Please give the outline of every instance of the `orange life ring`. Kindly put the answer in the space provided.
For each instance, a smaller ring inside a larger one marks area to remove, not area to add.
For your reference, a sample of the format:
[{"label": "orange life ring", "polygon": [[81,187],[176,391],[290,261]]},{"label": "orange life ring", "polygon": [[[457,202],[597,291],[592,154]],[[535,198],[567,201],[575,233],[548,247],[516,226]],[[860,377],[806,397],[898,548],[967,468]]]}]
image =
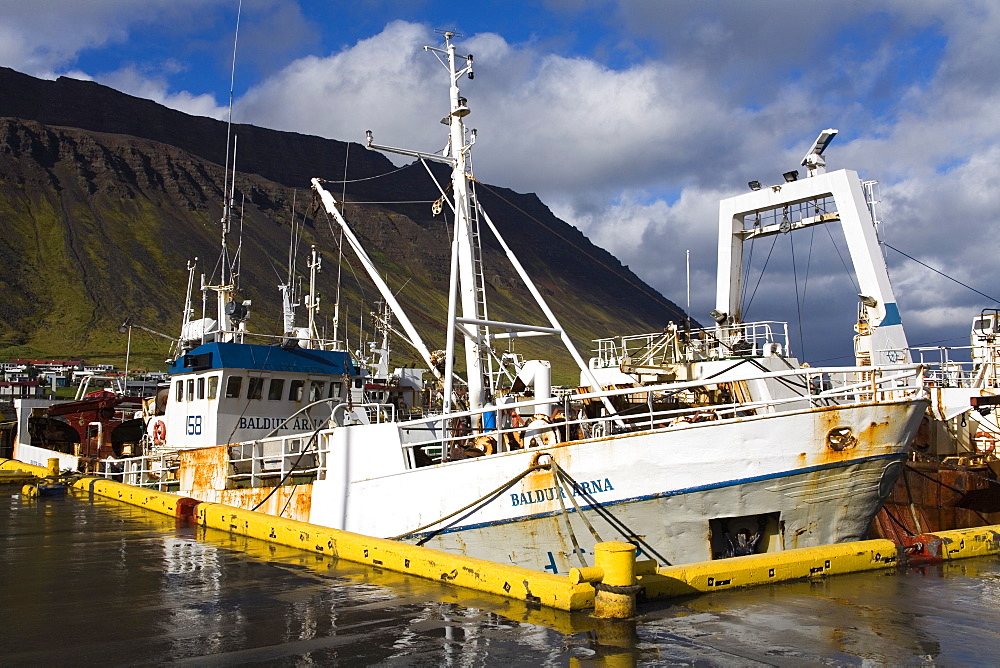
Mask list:
[{"label": "orange life ring", "polygon": [[157,420],[153,429],[153,440],[154,444],[160,445],[164,443],[166,438],[166,430],[165,423],[161,420]]},{"label": "orange life ring", "polygon": [[997,435],[993,433],[984,431],[978,431],[973,436],[974,442],[977,450],[981,453],[988,455],[992,454],[995,450],[998,442]]}]

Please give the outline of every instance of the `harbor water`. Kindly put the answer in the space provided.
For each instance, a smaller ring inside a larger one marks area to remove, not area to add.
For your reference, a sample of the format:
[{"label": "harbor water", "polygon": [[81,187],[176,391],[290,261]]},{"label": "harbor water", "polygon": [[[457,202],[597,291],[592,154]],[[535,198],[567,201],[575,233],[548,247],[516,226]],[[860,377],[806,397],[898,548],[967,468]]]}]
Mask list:
[{"label": "harbor water", "polygon": [[524,604],[269,544],[193,527],[147,511],[79,493],[57,498],[25,499],[16,488],[0,488],[0,665],[143,665],[147,664],[266,665],[633,665],[995,665],[1000,663],[1000,560],[993,557],[959,561],[931,567],[848,575],[641,605],[635,622],[603,622],[584,614],[528,609]]}]

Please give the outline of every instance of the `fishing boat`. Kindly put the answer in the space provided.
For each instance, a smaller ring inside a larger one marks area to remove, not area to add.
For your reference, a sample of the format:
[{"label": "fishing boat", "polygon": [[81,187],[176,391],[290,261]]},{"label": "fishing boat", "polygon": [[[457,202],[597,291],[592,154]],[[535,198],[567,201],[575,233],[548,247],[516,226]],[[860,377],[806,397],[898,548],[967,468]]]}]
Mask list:
[{"label": "fishing boat", "polygon": [[12,448],[13,456],[27,463],[43,465],[51,458],[59,459],[61,469],[96,471],[109,458],[128,457],[140,454],[145,422],[142,415],[143,399],[126,393],[124,379],[119,377],[93,375],[85,378],[78,388],[73,401],[36,398],[14,400],[16,418]]},{"label": "fishing boat", "polygon": [[[868,363],[836,368],[804,368],[789,354],[781,323],[743,323],[732,291],[739,287],[739,248],[748,236],[785,231],[745,225],[758,212],[793,202],[836,201],[843,216],[857,216],[855,173],[834,172],[724,200],[720,217],[726,251],[720,257],[720,300],[713,327],[692,332],[670,324],[638,354],[620,347],[586,362],[477,197],[469,157],[477,133],[464,124],[471,110],[458,84],[473,73],[473,56],[459,54],[448,32],[441,47],[424,47],[440,61],[448,77],[447,146],[438,154],[380,146],[368,131],[368,147],[451,167],[433,210],[451,219],[451,264],[445,350],[431,350],[400,306],[321,179],[311,180],[319,205],[339,226],[425,369],[365,368],[335,341],[323,341],[311,328],[291,328],[269,343],[250,343],[247,304],[237,299],[232,281],[201,285],[203,294],[214,293],[217,317],[190,320],[191,276],[178,354],[171,364],[169,397],[160,408],[149,403],[143,455],[116,460],[112,474],[128,483],[343,529],[556,573],[589,563],[595,542],[630,540],[644,558],[675,564],[861,539],[893,484],[925,408],[920,366],[897,357],[898,316],[880,257],[872,253],[862,339]],[[489,313],[480,238],[491,234],[544,316],[536,323],[504,321]],[[553,387],[549,361],[523,358],[510,348],[517,338],[548,335],[561,341],[579,368],[581,385],[566,391]],[[860,219],[856,233],[867,243]]]}]

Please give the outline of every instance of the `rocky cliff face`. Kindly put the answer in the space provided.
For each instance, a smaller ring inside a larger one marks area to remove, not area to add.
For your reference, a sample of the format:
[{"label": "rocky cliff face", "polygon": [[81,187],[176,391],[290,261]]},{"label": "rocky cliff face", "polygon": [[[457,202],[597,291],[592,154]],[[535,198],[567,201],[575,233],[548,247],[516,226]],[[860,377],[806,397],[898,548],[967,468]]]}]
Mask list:
[{"label": "rocky cliff face", "polygon": [[[0,259],[6,269],[0,275],[0,359],[23,356],[120,359],[124,355],[125,338],[117,329],[125,318],[173,336],[179,329],[189,262],[198,257],[198,272],[217,279],[226,127],[217,120],[191,117],[92,83],[71,80],[41,81],[0,67]],[[250,326],[253,330],[279,334],[280,308],[276,285],[287,277],[291,223],[304,224],[299,257],[314,243],[324,257],[322,320],[328,327],[337,290],[338,236],[324,214],[311,209],[310,177],[343,178],[345,143],[239,125],[240,147],[231,251],[240,243],[240,286],[253,304]],[[592,245],[579,231],[555,218],[536,197],[481,184],[478,196],[585,355],[592,337],[656,329],[682,317],[681,310],[639,280],[608,253]],[[421,167],[397,171],[383,156],[352,144],[348,179],[387,173],[384,177],[350,185],[346,216],[430,345],[442,347],[449,261],[448,223],[425,204],[378,205],[365,202],[432,201],[438,192]],[[543,323],[527,291],[484,232],[484,261],[492,318]],[[341,314],[354,348],[377,295],[345,244],[341,286]],[[168,342],[144,334],[132,341],[151,367],[166,354]],[[530,338],[524,354],[550,356],[554,340]]]}]

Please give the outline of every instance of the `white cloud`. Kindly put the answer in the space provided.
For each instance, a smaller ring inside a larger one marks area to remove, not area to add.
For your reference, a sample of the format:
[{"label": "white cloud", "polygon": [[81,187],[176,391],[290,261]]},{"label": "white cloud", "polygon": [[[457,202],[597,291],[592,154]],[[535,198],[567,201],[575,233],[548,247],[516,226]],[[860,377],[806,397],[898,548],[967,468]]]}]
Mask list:
[{"label": "white cloud", "polygon": [[[236,4],[229,0],[46,0],[40,3],[13,1],[0,4],[0,64],[37,77],[51,79],[61,76],[97,81],[130,94],[151,99],[184,112],[204,116],[220,117],[226,112],[216,104],[214,96],[175,90],[169,83],[170,77],[193,67],[185,58],[194,50],[212,50],[215,46],[204,43],[198,32],[235,12]],[[277,0],[243,0],[244,22],[242,40],[245,60],[266,71],[275,54],[286,52],[295,44],[312,42],[299,8]],[[195,45],[179,46],[175,57],[150,58],[140,63],[123,62],[118,67],[104,71],[84,71],[77,66],[82,53],[123,44],[151,26],[155,28],[157,46],[164,47],[174,40],[183,43],[186,35]],[[229,42],[222,51],[231,54],[232,26],[226,25],[227,30],[212,41],[221,44]]]},{"label": "white cloud", "polygon": [[50,77],[73,65],[81,51],[128,40],[131,29],[137,25],[162,23],[166,25],[195,21],[200,14],[224,2],[219,0],[46,0],[42,2],[9,1],[0,5],[0,45],[0,62],[20,71],[37,76]]},{"label": "white cloud", "polygon": [[[692,249],[693,301],[697,315],[714,306],[718,198],[739,192],[753,178],[774,182],[795,166],[820,129],[838,125],[843,132],[828,152],[831,169],[850,167],[881,181],[888,240],[972,286],[995,284],[1000,275],[989,259],[997,250],[989,234],[990,208],[998,199],[997,77],[982,60],[986,52],[1000,51],[997,11],[980,2],[971,17],[924,3],[887,3],[880,7],[889,20],[875,19],[882,39],[863,35],[869,5],[858,2],[854,14],[820,4],[792,11],[780,22],[771,13],[729,2],[731,13],[692,7],[667,22],[660,3],[623,3],[622,15],[664,40],[664,51],[616,70],[584,57],[567,57],[543,52],[538,41],[514,45],[495,34],[474,35],[458,45],[476,54],[476,80],[460,82],[474,112],[467,121],[480,130],[476,153],[477,176],[489,182],[538,193],[559,216],[578,227],[675,302],[684,303],[684,250]],[[444,115],[445,85],[439,65],[420,48],[437,40],[426,26],[397,22],[376,35],[329,57],[302,59],[276,74],[239,102],[253,123],[359,141],[364,129],[373,129],[380,143],[430,150],[440,149],[446,134],[435,122]],[[810,242],[801,240],[794,270],[787,250],[775,250],[773,285],[764,280],[754,303],[755,316],[796,318],[795,280],[809,284],[806,302],[832,305],[816,320],[848,347],[856,297],[833,246],[807,266],[799,254]],[[983,298],[888,250],[897,295],[913,340],[937,337],[948,323],[965,330],[964,306],[974,311]],[[819,23],[827,30],[818,38],[810,28]]]},{"label": "white cloud", "polygon": [[127,67],[118,71],[106,73],[101,76],[101,83],[133,96],[152,100],[169,107],[191,115],[212,117],[221,120],[228,116],[228,108],[217,104],[214,96],[206,94],[196,95],[183,91],[174,93],[170,92],[168,83],[164,78],[154,75],[145,75],[134,67]]},{"label": "white cloud", "polygon": [[401,22],[389,23],[380,34],[359,42],[350,49],[325,57],[311,56],[297,60],[250,91],[237,102],[240,122],[354,141],[361,141],[367,128],[376,131],[380,142],[428,151],[440,150],[446,134],[435,131],[435,122],[448,113],[447,99],[427,82],[441,67],[420,48],[429,38],[430,29],[422,26]]},{"label": "white cloud", "polygon": [[[609,5],[609,34],[593,54],[550,53],[546,34],[516,44],[495,33],[479,33],[457,41],[459,50],[476,54],[476,79],[460,83],[473,111],[468,123],[480,130],[475,155],[477,176],[487,182],[537,193],[560,216],[574,224],[674,301],[684,303],[684,250],[692,250],[693,298],[697,314],[714,306],[714,272],[718,198],[739,192],[751,178],[773,183],[797,164],[820,128],[839,127],[842,133],[827,152],[831,170],[847,167],[882,182],[886,238],[892,245],[989,294],[1000,281],[992,212],[1000,198],[1000,132],[995,111],[1000,105],[1000,74],[993,63],[1000,48],[1000,5],[990,0],[969,0],[957,12],[953,4],[910,0],[850,0],[845,3],[722,0],[716,3],[664,3],[660,0],[633,0]],[[246,48],[261,62],[273,60],[269,75],[236,102],[236,121],[360,142],[366,129],[375,131],[376,142],[428,151],[441,150],[447,134],[437,121],[446,113],[446,85],[440,64],[421,47],[441,40],[427,25],[398,21],[344,49],[287,60],[288,44],[311,31],[310,14],[274,0],[256,0],[244,6],[268,18],[280,45],[269,45],[268,30],[246,30]],[[224,0],[91,0],[51,0],[36,9],[25,3],[0,7],[0,63],[43,76],[75,70],[75,56],[81,50],[126,39],[137,22],[183,21],[184,11],[224,6]],[[964,331],[971,314],[989,301],[888,250],[894,285],[912,340],[936,338],[950,325]],[[170,85],[172,73],[191,67],[180,53],[176,62],[120,66],[108,73],[77,73],[194,114],[219,117],[223,111],[210,96],[179,92]],[[828,250],[825,267],[810,266],[808,301],[841,291],[847,294],[834,310],[839,322],[851,320],[853,295],[836,254]],[[794,314],[795,296],[785,290],[796,281],[790,260],[774,253],[775,283],[754,298],[757,315]],[[586,2],[547,2],[548,9],[571,20],[588,12]],[[598,56],[615,43],[629,46],[624,63],[610,66]]]}]

